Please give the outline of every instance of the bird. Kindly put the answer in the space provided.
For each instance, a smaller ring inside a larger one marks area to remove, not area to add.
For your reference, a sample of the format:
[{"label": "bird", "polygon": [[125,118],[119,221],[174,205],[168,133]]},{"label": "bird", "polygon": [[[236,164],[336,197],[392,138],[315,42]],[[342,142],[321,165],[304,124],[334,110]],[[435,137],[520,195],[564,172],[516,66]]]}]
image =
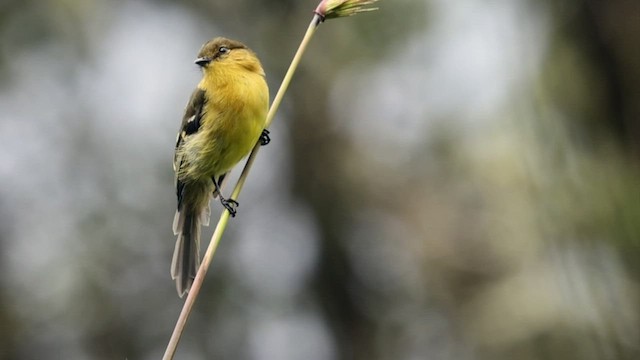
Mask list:
[{"label": "bird", "polygon": [[177,237],[171,265],[171,275],[176,284],[177,293],[181,298],[189,291],[199,267],[200,227],[208,225],[210,216],[210,199],[218,197],[222,205],[232,217],[236,215],[237,201],[223,196],[221,188],[224,180],[231,169],[247,155],[256,144],[266,145],[270,140],[269,131],[265,129],[266,115],[268,110],[269,92],[263,68],[256,54],[241,42],[217,36],[203,45],[195,61],[202,71],[202,78],[188,101],[177,138],[173,166],[175,177],[177,204],[173,225],[173,232]]}]

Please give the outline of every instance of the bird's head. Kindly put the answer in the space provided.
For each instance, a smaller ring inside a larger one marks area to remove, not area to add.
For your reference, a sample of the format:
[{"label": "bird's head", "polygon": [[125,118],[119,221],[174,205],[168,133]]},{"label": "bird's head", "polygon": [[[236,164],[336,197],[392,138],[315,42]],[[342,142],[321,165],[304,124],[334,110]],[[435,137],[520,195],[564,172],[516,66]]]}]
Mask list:
[{"label": "bird's head", "polygon": [[254,52],[241,42],[220,37],[217,37],[204,44],[199,52],[195,63],[202,68],[205,73],[209,72],[215,68],[226,67],[240,66],[250,71],[264,74],[260,62]]}]

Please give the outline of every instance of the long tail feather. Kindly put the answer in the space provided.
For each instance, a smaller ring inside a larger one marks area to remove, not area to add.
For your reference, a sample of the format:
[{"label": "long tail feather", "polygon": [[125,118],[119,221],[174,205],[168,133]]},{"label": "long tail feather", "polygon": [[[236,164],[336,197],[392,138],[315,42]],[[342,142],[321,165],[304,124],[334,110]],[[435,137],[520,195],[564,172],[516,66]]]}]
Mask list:
[{"label": "long tail feather", "polygon": [[181,298],[189,291],[197,272],[199,265],[200,229],[201,215],[187,209],[181,209],[176,212],[174,223],[174,232],[178,235],[173,256],[171,268],[171,276],[176,282],[177,293]]}]

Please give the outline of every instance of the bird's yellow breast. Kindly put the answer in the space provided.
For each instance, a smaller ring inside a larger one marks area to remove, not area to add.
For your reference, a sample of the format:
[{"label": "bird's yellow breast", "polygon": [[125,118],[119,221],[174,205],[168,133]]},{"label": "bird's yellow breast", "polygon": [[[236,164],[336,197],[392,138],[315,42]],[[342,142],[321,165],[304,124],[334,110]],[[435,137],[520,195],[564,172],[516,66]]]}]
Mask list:
[{"label": "bird's yellow breast", "polygon": [[233,64],[229,66],[217,66],[207,70],[198,86],[205,91],[206,101],[204,105],[200,129],[185,145],[185,152],[190,161],[191,165],[186,177],[194,179],[203,179],[221,175],[227,172],[244,157],[248,154],[256,143],[264,127],[268,108],[268,88],[264,77],[261,73],[250,71],[241,65]]}]

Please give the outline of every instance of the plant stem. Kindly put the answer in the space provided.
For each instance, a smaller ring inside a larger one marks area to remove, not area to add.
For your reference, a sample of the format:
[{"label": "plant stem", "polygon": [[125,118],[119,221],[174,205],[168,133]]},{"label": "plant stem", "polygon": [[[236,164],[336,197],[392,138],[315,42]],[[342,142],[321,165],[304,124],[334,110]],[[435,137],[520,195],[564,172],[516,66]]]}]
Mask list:
[{"label": "plant stem", "polygon": [[222,213],[211,240],[207,249],[209,256],[205,256],[199,268],[193,283],[184,304],[162,360],[169,360],[173,358],[177,349],[177,346],[185,327],[186,323],[203,283],[207,271],[213,258],[213,256],[228,222],[230,214],[226,209]]},{"label": "plant stem", "polygon": [[315,14],[302,40],[285,76],[272,104],[268,114],[265,127],[269,127],[279,107],[283,97],[299,64],[303,54],[307,47],[318,26],[321,22],[320,15]]},{"label": "plant stem", "polygon": [[[202,286],[205,277],[219,243],[228,223],[230,213],[225,209],[222,213],[218,223],[215,229],[208,247],[182,309],[162,360],[169,360],[173,359],[180,339],[193,306]],[[321,17],[317,14],[315,14],[296,53],[268,112],[264,128],[268,128],[273,120],[287,89],[305,51],[317,27],[322,21]],[[230,198],[237,199],[244,185],[254,161],[261,146],[258,141],[249,156]]]},{"label": "plant stem", "polygon": [[[310,41],[318,26],[321,22],[320,16],[314,13],[314,16],[296,53],[288,69],[270,108],[265,123],[265,128],[268,128],[272,122],[284,96],[290,84],[291,80]],[[254,160],[261,146],[259,141],[254,147],[248,158],[247,162],[231,195],[231,199],[237,199],[243,187]]]}]

